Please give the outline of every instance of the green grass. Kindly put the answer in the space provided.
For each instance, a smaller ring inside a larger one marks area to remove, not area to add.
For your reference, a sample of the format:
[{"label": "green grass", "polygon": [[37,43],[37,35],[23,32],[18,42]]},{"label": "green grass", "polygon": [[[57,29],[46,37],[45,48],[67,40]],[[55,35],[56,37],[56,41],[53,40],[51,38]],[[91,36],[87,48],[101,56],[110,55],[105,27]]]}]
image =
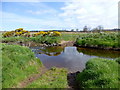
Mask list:
[{"label": "green grass", "polygon": [[114,60],[110,60],[98,58],[94,58],[94,59],[89,60],[86,65],[86,68],[79,74],[78,74],[76,78],[79,85],[79,87],[84,88],[120,88],[120,76],[118,74],[118,68],[120,68],[120,64],[119,66],[118,63]]},{"label": "green grass", "polygon": [[80,37],[78,36],[80,35],[84,35],[82,34],[62,34],[61,39],[61,40],[70,41],[76,41],[76,38]]},{"label": "green grass", "polygon": [[49,36],[38,36],[34,37],[30,37],[30,41],[33,41],[37,43],[48,44],[59,43],[61,41],[61,37]]},{"label": "green grass", "polygon": [[120,65],[120,57],[116,59],[116,63],[117,61]]},{"label": "green grass", "polygon": [[[2,54],[0,54],[0,89],[2,90]],[[1,48],[2,48],[2,44],[0,44],[0,53],[2,53]]]},{"label": "green grass", "polygon": [[19,82],[25,79],[31,75],[35,73],[38,73],[38,70],[42,65],[41,61],[34,56],[34,54],[29,48],[17,45],[12,45],[2,44],[2,70],[3,71],[2,74],[2,84],[3,88],[10,88],[17,85]]},{"label": "green grass", "polygon": [[21,42],[32,41],[37,43],[46,44],[57,44],[61,42],[62,40],[67,41],[76,41],[76,45],[81,46],[97,47],[104,48],[108,47],[109,48],[120,48],[120,43],[119,45],[118,41],[120,38],[119,34],[115,32],[111,33],[77,33],[79,34],[75,33],[62,33],[62,35],[60,36],[41,36],[41,35],[34,37],[21,37],[23,36],[17,37],[12,37],[2,38],[2,41],[8,42],[12,42],[23,41]]},{"label": "green grass", "polygon": [[120,38],[119,34],[117,33],[96,33],[92,34],[88,34],[84,36],[79,36],[81,37],[77,38],[76,43],[76,45],[83,46],[87,46],[92,47],[90,46],[94,47],[92,46],[97,47],[107,48],[105,47],[112,48],[120,48],[120,43],[119,45],[118,41]]},{"label": "green grass", "polygon": [[10,37],[2,38],[2,41],[7,42],[15,42],[22,41],[20,42],[32,41],[37,43],[46,44],[51,44],[56,43],[57,44],[61,42],[62,40],[67,41],[75,41],[78,36],[81,35],[81,36],[84,34],[63,34],[60,36],[55,37],[57,36],[41,36],[41,35],[34,37],[21,37],[23,36],[15,37]]},{"label": "green grass", "polygon": [[19,41],[24,42],[29,41],[31,40],[27,37],[24,37],[21,36],[17,37],[8,37],[4,38],[3,36],[2,41],[9,42],[15,42]]},{"label": "green grass", "polygon": [[38,79],[27,86],[26,88],[67,88],[68,87],[67,82],[67,70],[62,68],[52,68],[52,69],[48,71],[44,74]]}]

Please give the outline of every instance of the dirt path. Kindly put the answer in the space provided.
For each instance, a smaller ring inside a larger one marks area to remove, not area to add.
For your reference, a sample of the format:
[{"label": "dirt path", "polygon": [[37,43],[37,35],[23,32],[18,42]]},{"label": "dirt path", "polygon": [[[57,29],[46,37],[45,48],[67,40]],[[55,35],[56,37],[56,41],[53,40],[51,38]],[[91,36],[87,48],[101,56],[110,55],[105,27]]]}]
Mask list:
[{"label": "dirt path", "polygon": [[[32,75],[18,84],[19,85],[12,87],[15,88],[24,88],[31,83],[39,78],[49,70],[50,69],[46,69],[45,67],[41,67],[43,68],[40,68],[39,73],[37,74]],[[73,89],[74,89],[78,88],[76,80],[76,75],[81,72],[75,72],[73,73],[68,73],[67,77],[68,83],[68,88]]]},{"label": "dirt path", "polygon": [[65,40],[61,41],[62,42],[58,44],[61,46],[73,46],[75,42],[76,41],[63,41]]},{"label": "dirt path", "polygon": [[76,80],[76,76],[79,72],[80,74],[79,70],[78,72],[70,73],[69,72],[67,76],[68,84],[69,87],[67,88],[76,89],[78,88]]},{"label": "dirt path", "polygon": [[18,84],[16,87],[12,87],[15,88],[23,88],[27,86],[29,84],[36,80],[40,77],[47,71],[49,70],[44,67],[42,67],[41,69],[40,67],[40,71],[39,69],[40,73],[32,75]]}]

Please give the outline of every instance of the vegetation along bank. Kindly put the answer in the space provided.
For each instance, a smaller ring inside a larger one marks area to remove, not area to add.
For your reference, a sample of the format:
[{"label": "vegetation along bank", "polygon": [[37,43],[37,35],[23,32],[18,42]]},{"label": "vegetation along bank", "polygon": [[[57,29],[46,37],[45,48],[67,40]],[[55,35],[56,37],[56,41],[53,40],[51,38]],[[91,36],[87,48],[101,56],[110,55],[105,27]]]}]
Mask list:
[{"label": "vegetation along bank", "polygon": [[[67,88],[67,71],[66,69],[52,68],[51,70],[47,70],[42,67],[44,67],[39,59],[35,57],[33,52],[27,47],[22,46],[18,45],[13,45],[1,44],[2,46],[2,65],[3,63],[2,70],[2,87],[5,88],[26,88],[24,87],[39,88],[43,87],[46,88],[52,88],[52,87],[57,88],[64,87],[62,88]],[[46,71],[46,72],[43,73],[42,71]],[[45,79],[45,83],[44,81]]]},{"label": "vegetation along bank", "polygon": [[[13,42],[13,44],[11,45],[5,44],[0,44],[2,46],[1,51],[2,49],[2,64],[3,62],[2,71],[2,84],[3,88],[17,88],[15,87],[24,88],[69,88],[68,83],[67,76],[68,74],[66,69],[60,68],[55,68],[53,67],[52,69],[48,70],[44,67],[39,59],[35,57],[33,52],[27,47],[18,45],[13,45],[16,42],[22,43],[27,42],[33,42],[48,45],[60,45],[60,43],[68,41],[73,41],[73,43],[77,46],[97,48],[106,49],[120,50],[120,45],[118,42],[120,38],[120,37],[117,32],[107,33],[70,33],[72,34],[56,32],[51,31],[47,32],[40,32],[31,34],[31,33],[21,28],[19,29],[14,30],[16,31],[5,32],[2,37],[2,42],[5,43]],[[120,80],[118,73],[120,66],[120,58],[119,58],[115,60],[110,60],[98,58],[94,58],[94,59],[89,60],[86,65],[86,68],[81,72],[77,74],[76,75],[76,79],[78,86],[78,88],[119,88]]]},{"label": "vegetation along bank", "polygon": [[76,80],[77,78],[78,87],[81,88],[120,88],[120,77],[119,73],[120,65],[120,58],[119,58],[115,60],[110,60],[98,58],[96,58],[89,60],[86,64],[86,69],[85,69],[80,73],[77,75]]},{"label": "vegetation along bank", "polygon": [[[20,28],[13,31],[3,33],[2,37],[3,35],[2,41],[3,43],[14,42],[22,43],[27,42],[32,42],[42,44],[44,46],[55,46],[64,45],[66,43],[73,43],[72,45],[83,47],[96,48],[105,49],[120,50],[120,42],[119,44],[120,36],[118,33],[119,32],[112,32],[106,33],[108,32],[104,33],[106,32],[100,33],[65,33],[61,33],[57,31],[50,31],[46,32],[42,31],[35,33],[31,33],[28,31],[22,29],[24,28]],[[71,41],[73,42],[70,42]]]}]

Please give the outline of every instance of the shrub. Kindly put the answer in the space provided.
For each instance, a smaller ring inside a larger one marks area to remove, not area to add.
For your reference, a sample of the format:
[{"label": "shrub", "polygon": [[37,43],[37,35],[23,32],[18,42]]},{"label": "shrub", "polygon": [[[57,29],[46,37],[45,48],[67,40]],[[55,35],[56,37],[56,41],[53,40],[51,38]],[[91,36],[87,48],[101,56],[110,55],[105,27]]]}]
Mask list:
[{"label": "shrub", "polygon": [[[3,33],[3,37],[9,37],[18,36],[22,36],[29,37],[30,36],[30,32],[25,30],[22,29],[24,28],[20,28],[18,29],[14,30],[16,31],[11,31]],[[27,35],[26,36],[26,34],[27,34]]]},{"label": "shrub", "polygon": [[53,34],[53,36],[61,36],[61,33],[57,31],[54,31]]},{"label": "shrub", "polygon": [[42,31],[39,32],[32,35],[35,36],[42,35],[42,36],[46,34],[46,32]]}]

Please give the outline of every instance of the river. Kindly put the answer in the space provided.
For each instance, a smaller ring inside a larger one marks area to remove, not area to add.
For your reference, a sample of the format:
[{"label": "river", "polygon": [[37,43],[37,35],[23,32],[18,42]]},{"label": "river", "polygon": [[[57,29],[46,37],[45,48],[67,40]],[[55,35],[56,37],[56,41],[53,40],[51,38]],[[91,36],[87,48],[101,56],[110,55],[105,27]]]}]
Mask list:
[{"label": "river", "polygon": [[85,67],[86,62],[92,58],[96,58],[98,57],[107,59],[112,60],[113,60],[118,57],[120,57],[120,51],[105,50],[95,49],[86,48],[74,47],[75,46],[69,47],[58,46],[48,47],[39,47],[35,46],[37,47],[31,47],[32,50],[35,54],[38,59],[39,57],[45,67],[49,69],[49,68],[54,67],[67,68],[69,72],[74,72],[79,71],[81,72]]}]

